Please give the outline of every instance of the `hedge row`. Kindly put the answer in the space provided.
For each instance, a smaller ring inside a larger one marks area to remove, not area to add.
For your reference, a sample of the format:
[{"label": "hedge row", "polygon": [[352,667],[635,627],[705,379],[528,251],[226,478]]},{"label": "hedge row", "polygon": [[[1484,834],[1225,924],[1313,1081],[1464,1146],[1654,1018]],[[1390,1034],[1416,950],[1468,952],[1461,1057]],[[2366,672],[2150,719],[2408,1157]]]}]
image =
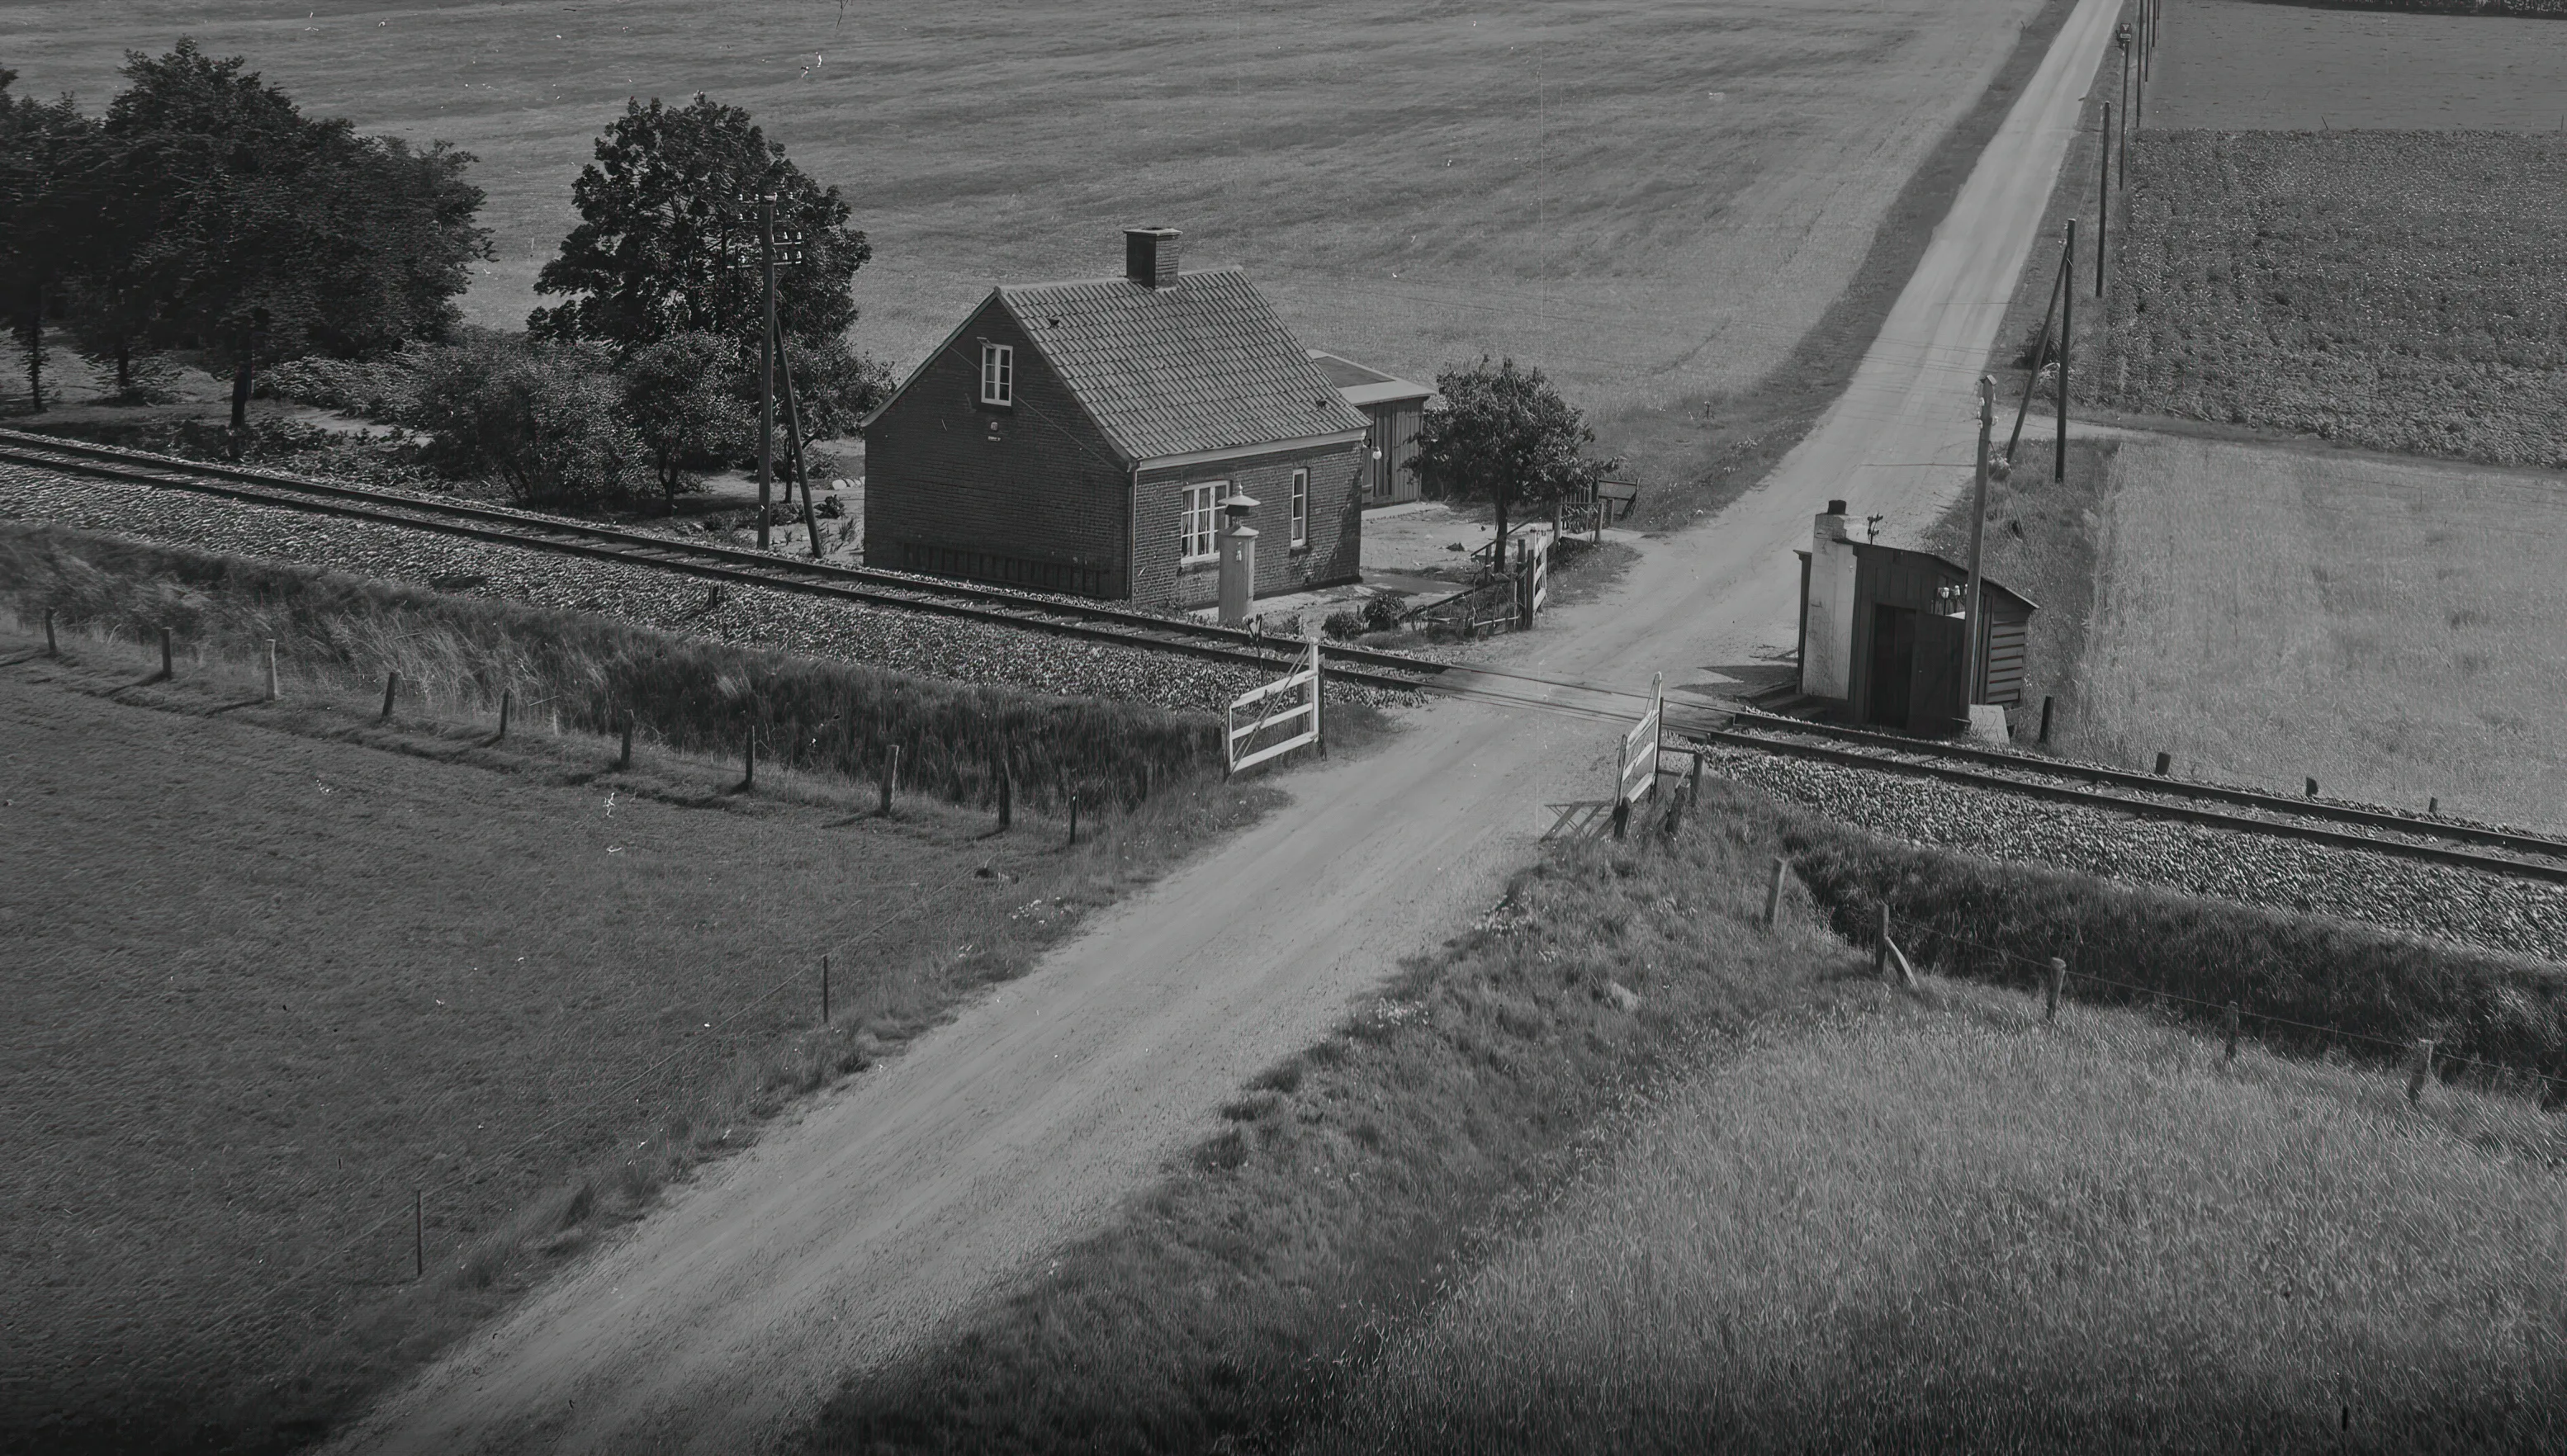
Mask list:
[{"label": "hedge row", "polygon": [[736,754],[745,728],[756,725],[766,762],[873,779],[896,746],[903,786],[967,805],[991,802],[1002,760],[1018,800],[1036,809],[1056,807],[1074,792],[1087,807],[1132,806],[1162,788],[1219,769],[1220,727],[1212,718],[1124,702],[1066,698],[924,678],[865,666],[688,638],[579,613],[433,592],[241,557],[183,551],[46,525],[0,523],[0,597],[30,623],[53,607],[61,623],[151,640],[163,625],[210,655],[252,663],[272,636],[295,671],[380,684],[389,670],[492,705],[510,687],[522,703],[543,702],[565,728],[612,735],[631,711],[642,731],[683,752]]}]

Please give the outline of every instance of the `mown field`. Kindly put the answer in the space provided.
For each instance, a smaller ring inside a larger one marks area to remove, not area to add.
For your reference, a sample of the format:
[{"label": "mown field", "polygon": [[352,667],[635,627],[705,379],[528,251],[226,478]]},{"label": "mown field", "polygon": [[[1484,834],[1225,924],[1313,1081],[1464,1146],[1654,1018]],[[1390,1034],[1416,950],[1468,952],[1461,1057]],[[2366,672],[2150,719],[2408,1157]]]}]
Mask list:
[{"label": "mown field", "polygon": [[2174,0],[2163,7],[2164,25],[2145,92],[2144,124],[2166,130],[2485,129],[2556,130],[2567,124],[2567,30],[2549,22],[2567,16],[2567,0],[2331,0],[2323,7],[2258,0]]},{"label": "mown field", "polygon": [[1877,4],[1502,2],[1476,8],[1171,7],[1147,3],[841,6],[822,0],[637,0],[576,6],[351,0],[325,15],[274,0],[213,13],[179,0],[36,0],[11,6],[5,54],[28,95],[73,91],[101,106],[128,47],[156,51],[191,33],[214,55],[241,53],[310,109],[377,130],[449,138],[478,154],[498,254],[464,302],[476,321],[515,326],[534,302],[531,281],[570,223],[568,191],[596,133],[632,96],[708,94],[748,108],[815,178],[844,187],[878,254],[858,280],[858,345],[899,364],[916,360],[991,283],[1115,273],[1121,226],[1145,221],[1187,228],[1188,261],[1245,265],[1306,341],[1417,376],[1486,351],[1539,362],[1587,406],[1608,410],[1745,384],[1786,357],[1845,287],[1907,176],[1994,75],[2041,0],[1890,0]]},{"label": "mown field", "polygon": [[[974,988],[1007,976],[1217,821],[1174,814],[1178,794],[1135,816],[1090,814],[1079,848],[1065,851],[1060,822],[1019,805],[1014,832],[997,836],[989,810],[906,789],[882,819],[872,785],[770,760],[744,793],[738,758],[692,755],[646,735],[628,772],[612,739],[567,730],[536,692],[522,696],[506,739],[478,695],[404,700],[390,724],[376,723],[378,695],[289,658],[284,702],[269,705],[255,664],[180,650],[176,681],[159,681],[156,649],[64,622],[64,660],[44,657],[38,619],[9,617],[0,645],[0,927],[12,940],[0,979],[13,1008],[0,1098],[19,1113],[0,1137],[0,1257],[14,1288],[0,1333],[0,1450],[150,1451],[197,1443],[244,1450],[308,1437],[649,1203],[664,1183],[747,1143],[762,1117],[924,1028]],[[830,1023],[821,1025],[822,957],[831,960]]]},{"label": "mown field", "polygon": [[2378,449],[2518,465],[2567,466],[2567,300],[2553,284],[2567,273],[2567,133],[2447,132],[2176,133],[2146,137],[2136,158],[2125,218],[2120,287],[2110,301],[2109,335],[2081,388],[2111,407],[2303,433]]},{"label": "mown field", "polygon": [[2096,609],[2079,675],[2081,752],[2139,767],[2169,751],[2180,773],[2292,791],[2313,775],[2327,794],[2418,808],[2436,798],[2446,813],[2567,829],[2567,735],[2554,663],[2567,602],[2555,565],[2567,548],[2567,496],[2558,477],[2251,444],[2155,437],[2126,441],[2115,454],[2103,506]]}]

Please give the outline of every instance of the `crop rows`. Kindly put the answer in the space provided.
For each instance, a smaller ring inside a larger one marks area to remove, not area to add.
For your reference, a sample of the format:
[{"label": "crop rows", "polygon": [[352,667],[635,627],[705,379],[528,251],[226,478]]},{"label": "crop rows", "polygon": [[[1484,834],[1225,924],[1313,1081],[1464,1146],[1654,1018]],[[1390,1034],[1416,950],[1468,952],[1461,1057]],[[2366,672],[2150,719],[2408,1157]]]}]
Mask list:
[{"label": "crop rows", "polygon": [[2567,134],[2457,132],[2178,132],[2149,137],[2135,153],[2120,284],[2109,306],[2109,336],[2086,385],[2115,407],[2301,432],[2368,447],[2515,465],[2567,467],[2567,297],[2556,285],[2567,273]]}]

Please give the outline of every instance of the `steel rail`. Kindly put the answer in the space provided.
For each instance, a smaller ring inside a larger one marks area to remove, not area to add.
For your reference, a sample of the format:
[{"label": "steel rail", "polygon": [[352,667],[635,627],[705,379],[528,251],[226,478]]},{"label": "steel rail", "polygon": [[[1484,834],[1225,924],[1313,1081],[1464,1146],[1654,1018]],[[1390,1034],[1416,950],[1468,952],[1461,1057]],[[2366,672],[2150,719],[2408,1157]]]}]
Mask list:
[{"label": "steel rail", "polygon": [[2170,795],[2393,833],[2423,835],[2519,853],[2567,858],[2567,842],[2486,826],[2437,820],[2356,805],[2304,798],[1962,744],[1910,739],[1878,731],[1816,723],[1744,708],[1731,721],[1751,721],[1759,731],[1795,734],[1871,745],[1892,753],[1915,754],[1981,764],[2014,772],[2087,782],[2146,794]]},{"label": "steel rail", "polygon": [[[2513,877],[2567,884],[2567,863],[2553,863],[2328,828],[2311,823],[2259,818],[2095,789],[2083,789],[2012,775],[1790,739],[1729,727],[1703,727],[1684,730],[1687,738],[1834,764],[1930,779],[2061,803],[2416,859]],[[2432,834],[2432,826],[2402,826],[2408,833]],[[2294,801],[2283,800],[2293,814],[2307,815]]]},{"label": "steel rail", "polygon": [[[474,502],[441,501],[400,492],[0,430],[0,462],[206,494],[283,508],[432,531],[498,544],[672,571],[709,580],[766,587],[898,609],[915,610],[1262,668],[1284,667],[1290,653],[1248,631],[1091,603],[874,569],[845,567],[591,523],[575,522]],[[1322,643],[1331,677],[1399,691],[1423,689],[1448,664],[1387,651]]]}]

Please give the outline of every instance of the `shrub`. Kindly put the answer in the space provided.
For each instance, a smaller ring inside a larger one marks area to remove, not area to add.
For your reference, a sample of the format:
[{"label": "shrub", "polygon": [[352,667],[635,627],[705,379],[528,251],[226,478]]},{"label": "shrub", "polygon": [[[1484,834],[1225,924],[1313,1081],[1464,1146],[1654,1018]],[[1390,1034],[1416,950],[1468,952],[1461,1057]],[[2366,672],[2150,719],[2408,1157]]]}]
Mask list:
[{"label": "shrub", "polygon": [[484,334],[457,345],[423,352],[420,360],[416,398],[404,422],[432,433],[429,460],[452,474],[497,479],[520,503],[579,506],[647,491],[653,483],[650,450],[624,416],[623,391],[603,349]]},{"label": "shrub", "polygon": [[1399,595],[1386,593],[1369,596],[1361,609],[1362,628],[1367,631],[1384,631],[1394,629],[1400,622],[1404,609]]},{"label": "shrub", "polygon": [[1331,639],[1346,640],[1360,635],[1367,629],[1364,616],[1354,609],[1340,609],[1327,615],[1322,622],[1323,632]]},{"label": "shrub", "polygon": [[416,407],[422,360],[420,351],[414,350],[384,360],[344,361],[315,356],[285,362],[272,367],[260,380],[259,393],[388,423],[399,421]]}]

